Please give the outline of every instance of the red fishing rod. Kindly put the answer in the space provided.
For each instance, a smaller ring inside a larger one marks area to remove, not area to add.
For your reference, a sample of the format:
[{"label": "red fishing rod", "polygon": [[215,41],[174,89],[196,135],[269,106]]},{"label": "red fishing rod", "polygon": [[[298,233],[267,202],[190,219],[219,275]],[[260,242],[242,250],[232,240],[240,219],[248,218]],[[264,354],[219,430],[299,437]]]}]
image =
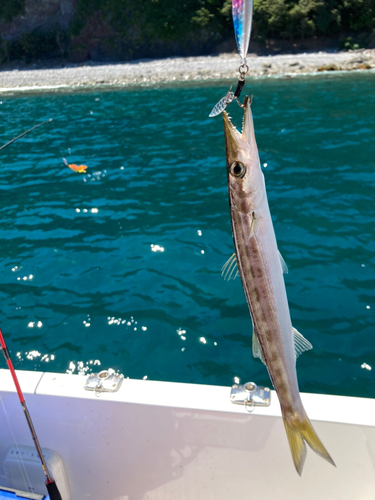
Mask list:
[{"label": "red fishing rod", "polygon": [[12,376],[20,402],[24,412],[39,458],[40,458],[43,470],[46,477],[46,486],[50,499],[51,500],[63,500],[54,480],[49,472],[48,468],[41,449],[26,403],[20,386],[18,380],[11,358],[2,333],[0,328],[0,340],[1,348],[7,364]]}]

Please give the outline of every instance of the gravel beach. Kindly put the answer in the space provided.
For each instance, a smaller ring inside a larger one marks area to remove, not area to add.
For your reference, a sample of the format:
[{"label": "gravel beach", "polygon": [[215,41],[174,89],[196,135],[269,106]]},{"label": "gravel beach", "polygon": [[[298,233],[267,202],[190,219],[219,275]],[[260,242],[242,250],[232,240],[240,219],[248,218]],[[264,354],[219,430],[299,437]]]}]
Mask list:
[{"label": "gravel beach", "polygon": [[[0,71],[0,91],[4,92],[18,90],[42,90],[50,88],[70,88],[100,86],[120,86],[182,81],[215,80],[235,77],[240,61],[237,54],[223,54],[215,56],[208,56],[181,58],[172,58],[153,60],[141,60],[122,63],[103,63],[89,62],[82,64],[63,63],[49,67],[38,64],[25,66],[13,69],[5,68]],[[375,69],[375,49],[362,50],[343,52],[322,52],[284,55],[260,56],[249,54],[247,60],[249,67],[249,76],[275,75],[286,75],[310,73],[325,71],[346,71]]]}]

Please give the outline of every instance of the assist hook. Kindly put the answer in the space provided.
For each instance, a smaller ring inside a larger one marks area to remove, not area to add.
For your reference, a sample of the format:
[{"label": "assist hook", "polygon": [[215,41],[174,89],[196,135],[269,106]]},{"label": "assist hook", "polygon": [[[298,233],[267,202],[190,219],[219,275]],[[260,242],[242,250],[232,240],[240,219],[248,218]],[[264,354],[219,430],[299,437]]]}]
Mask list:
[{"label": "assist hook", "polygon": [[245,76],[249,70],[249,68],[245,61],[239,66],[239,74],[237,86],[235,92],[231,92],[232,86],[229,89],[227,93],[214,107],[208,117],[214,117],[218,115],[224,111],[228,104],[229,104],[234,100],[236,100],[239,106],[243,107],[239,100],[240,95],[243,88],[245,84]]}]

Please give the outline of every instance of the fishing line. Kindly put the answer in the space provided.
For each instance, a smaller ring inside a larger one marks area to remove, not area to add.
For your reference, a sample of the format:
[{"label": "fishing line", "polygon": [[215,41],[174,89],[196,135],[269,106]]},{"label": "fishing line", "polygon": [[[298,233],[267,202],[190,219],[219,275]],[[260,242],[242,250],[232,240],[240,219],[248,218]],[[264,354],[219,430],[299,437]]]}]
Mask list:
[{"label": "fishing line", "polygon": [[239,74],[237,86],[234,92],[231,91],[232,85],[229,89],[227,93],[214,107],[208,117],[215,117],[224,111],[227,105],[231,103],[234,99],[242,108],[242,105],[239,100],[240,95],[245,83],[245,77],[249,70],[246,60],[250,39],[253,13],[253,0],[232,0],[232,13],[235,37],[238,51],[241,61],[238,71]]},{"label": "fishing line", "polygon": [[[87,166],[86,165],[82,165],[70,164],[66,158],[63,155],[61,148],[61,144],[58,138],[59,135],[54,124],[52,124],[55,132],[56,133],[57,147],[59,151],[60,155],[61,158],[65,166],[69,167],[72,170],[76,172],[82,173],[86,173]],[[69,147],[68,150],[69,155],[71,155],[71,150]]]},{"label": "fishing line", "polygon": [[[61,148],[61,143],[58,137],[59,135],[59,133],[58,133],[54,123],[52,123],[52,126],[54,130],[56,135],[57,145],[58,151],[59,149],[60,156],[64,164],[64,165],[69,166],[68,162],[64,156],[63,155]],[[68,150],[69,154],[71,154],[71,151],[69,147]]]},{"label": "fishing line", "polygon": [[36,125],[29,129],[24,132],[15,138],[14,138],[2,146],[0,147],[0,151],[13,143],[27,134],[36,129],[40,127],[45,124],[49,123],[53,121],[52,117],[51,119],[48,120]]}]

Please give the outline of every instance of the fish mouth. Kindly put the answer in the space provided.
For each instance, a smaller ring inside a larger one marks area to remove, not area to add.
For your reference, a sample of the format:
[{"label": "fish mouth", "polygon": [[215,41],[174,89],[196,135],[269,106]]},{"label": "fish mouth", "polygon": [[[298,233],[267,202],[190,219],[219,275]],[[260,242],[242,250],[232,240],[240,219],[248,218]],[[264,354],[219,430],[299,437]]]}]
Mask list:
[{"label": "fish mouth", "polygon": [[241,132],[233,125],[229,116],[226,111],[223,112],[224,130],[226,150],[226,153],[228,165],[232,163],[238,155],[239,151],[244,149],[245,144],[243,144],[247,142],[246,132],[248,119],[251,114],[250,107],[251,101],[247,95],[242,105],[244,111],[244,115],[242,124],[242,128]]}]

